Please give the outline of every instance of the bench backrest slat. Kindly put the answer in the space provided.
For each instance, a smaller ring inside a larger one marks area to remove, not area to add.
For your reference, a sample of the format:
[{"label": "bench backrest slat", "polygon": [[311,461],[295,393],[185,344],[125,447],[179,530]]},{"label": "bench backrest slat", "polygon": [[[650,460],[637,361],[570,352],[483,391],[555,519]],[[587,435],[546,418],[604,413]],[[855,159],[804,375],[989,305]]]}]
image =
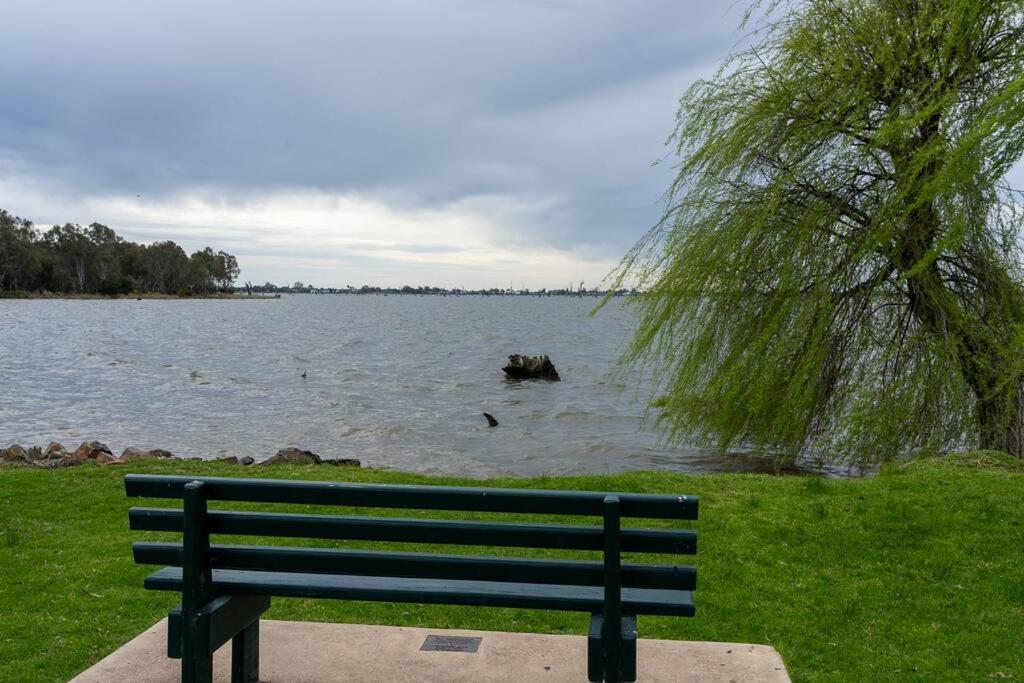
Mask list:
[{"label": "bench backrest slat", "polygon": [[[127,496],[155,498],[181,498],[185,484],[201,480],[208,500],[306,504],[411,509],[602,516],[605,493],[572,491],[372,484],[283,480],[174,476],[131,474],[125,477]],[[697,519],[698,501],[697,496],[682,496],[620,493],[621,517],[688,520]]]},{"label": "bench backrest slat", "polygon": [[[278,513],[245,512],[210,510],[207,515],[209,533],[214,534],[419,543],[583,550],[604,550],[604,534],[602,526],[590,526],[434,520]],[[692,554],[696,553],[696,535],[693,531],[625,528],[621,530],[621,551],[626,552]],[[133,507],[129,511],[130,529],[148,531],[183,531],[183,511],[174,509]]]},{"label": "bench backrest slat", "polygon": [[[479,556],[275,546],[215,545],[209,549],[213,568],[329,574],[348,574],[413,578],[444,578],[456,580],[472,580],[600,586],[605,582],[604,567],[601,562],[578,560],[510,558],[479,555]],[[627,588],[643,588],[693,590],[696,584],[696,570],[691,566],[635,564],[626,562],[621,565],[622,585]],[[182,543],[156,542],[137,542],[132,546],[135,563],[172,566],[182,566]]]}]

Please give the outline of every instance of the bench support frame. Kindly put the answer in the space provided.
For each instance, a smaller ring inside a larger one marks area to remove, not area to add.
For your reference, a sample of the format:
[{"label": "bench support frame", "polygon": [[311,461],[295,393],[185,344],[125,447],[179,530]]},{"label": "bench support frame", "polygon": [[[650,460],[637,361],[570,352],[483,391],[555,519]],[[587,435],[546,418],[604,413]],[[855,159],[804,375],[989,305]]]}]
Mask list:
[{"label": "bench support frame", "polygon": [[604,618],[602,639],[604,646],[604,672],[606,681],[618,683],[621,679],[621,621],[622,617],[621,602],[621,509],[619,496],[610,495],[604,498],[604,565],[605,574],[604,597]]},{"label": "bench support frame", "polygon": [[621,570],[621,502],[618,496],[608,495],[603,500],[604,522],[604,614],[592,614],[588,635],[588,680],[594,683],[603,681],[611,683],[636,681],[636,615],[623,615],[621,596],[622,583]]},{"label": "bench support frame", "polygon": [[211,683],[213,674],[213,654],[228,641],[232,641],[231,683],[257,683],[259,679],[259,618],[270,606],[270,596],[232,595],[213,596],[206,495],[201,482],[186,484],[184,494],[183,577],[182,605],[170,612],[168,619],[168,656],[181,658],[181,683]]}]

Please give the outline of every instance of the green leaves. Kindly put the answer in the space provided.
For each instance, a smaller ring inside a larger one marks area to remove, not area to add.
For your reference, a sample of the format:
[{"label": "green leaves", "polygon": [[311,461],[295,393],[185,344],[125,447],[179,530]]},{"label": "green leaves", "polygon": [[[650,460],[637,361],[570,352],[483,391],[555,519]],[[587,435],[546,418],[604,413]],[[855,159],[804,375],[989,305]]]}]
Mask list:
[{"label": "green leaves", "polygon": [[757,25],[766,37],[758,46],[731,56],[715,78],[695,83],[682,98],[672,144],[679,156],[678,175],[668,190],[664,220],[628,254],[617,272],[618,284],[635,284],[645,292],[636,301],[642,319],[627,358],[656,373],[661,419],[670,439],[759,448],[792,458],[800,453],[867,461],[978,442],[991,446],[991,435],[1012,426],[1023,355],[1024,294],[1020,278],[1019,215],[1001,179],[1024,154],[1024,8],[1021,0],[921,2],[914,0],[795,0],[754,6],[767,12]]}]

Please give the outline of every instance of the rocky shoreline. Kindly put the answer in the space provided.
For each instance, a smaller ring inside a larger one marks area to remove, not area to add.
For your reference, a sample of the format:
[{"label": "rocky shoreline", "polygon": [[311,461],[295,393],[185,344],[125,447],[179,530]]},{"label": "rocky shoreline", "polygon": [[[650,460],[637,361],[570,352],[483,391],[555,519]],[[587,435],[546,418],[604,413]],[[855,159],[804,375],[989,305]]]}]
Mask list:
[{"label": "rocky shoreline", "polygon": [[[32,446],[26,449],[16,443],[0,451],[0,463],[17,464],[44,469],[58,469],[92,463],[100,465],[123,465],[144,460],[204,461],[200,457],[183,458],[163,449],[146,450],[132,447],[125,448],[118,457],[105,444],[94,440],[85,442],[72,451],[57,442],[50,442],[46,447]],[[243,466],[260,465],[272,465],[280,463],[312,465],[326,465],[360,467],[362,463],[357,459],[346,458],[336,459],[325,459],[310,451],[289,447],[280,450],[268,459],[258,463],[250,455],[240,458],[233,456],[216,458],[211,461]]]}]

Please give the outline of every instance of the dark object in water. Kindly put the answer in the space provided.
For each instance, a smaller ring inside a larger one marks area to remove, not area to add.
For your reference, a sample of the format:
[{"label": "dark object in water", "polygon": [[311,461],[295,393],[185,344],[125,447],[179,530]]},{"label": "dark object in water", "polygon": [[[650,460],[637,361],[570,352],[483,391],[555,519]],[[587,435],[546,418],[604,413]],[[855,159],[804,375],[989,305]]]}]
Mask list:
[{"label": "dark object in water", "polygon": [[530,357],[517,354],[509,355],[509,364],[502,368],[507,376],[513,379],[545,379],[551,381],[560,381],[560,376],[547,355]]},{"label": "dark object in water", "polygon": [[487,419],[489,427],[494,427],[499,426],[499,422],[491,414],[484,412],[483,416]]},{"label": "dark object in water", "polygon": [[301,374],[301,378],[305,380],[306,378],[307,380],[307,372],[308,371],[304,370],[303,371]]}]

